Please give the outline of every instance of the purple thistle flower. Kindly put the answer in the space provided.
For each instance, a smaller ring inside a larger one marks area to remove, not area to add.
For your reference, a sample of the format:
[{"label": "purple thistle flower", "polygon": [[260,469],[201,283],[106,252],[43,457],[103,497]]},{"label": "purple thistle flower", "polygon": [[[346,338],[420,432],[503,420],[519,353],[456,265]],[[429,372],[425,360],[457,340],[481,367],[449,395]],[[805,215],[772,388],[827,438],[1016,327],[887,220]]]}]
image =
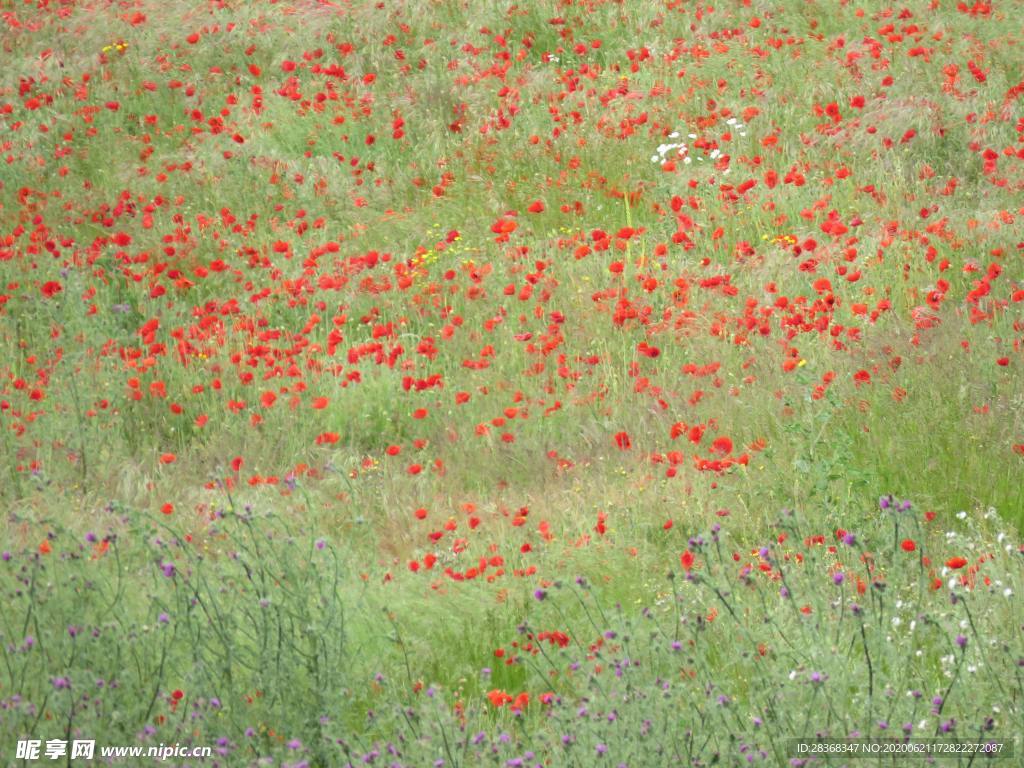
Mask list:
[{"label": "purple thistle flower", "polygon": [[967,638],[963,635],[958,634],[955,639],[956,644],[962,649],[966,646],[967,642]]},{"label": "purple thistle flower", "polygon": [[844,581],[845,578],[843,573],[841,571],[837,571],[833,576],[833,581],[836,586],[841,585]]}]

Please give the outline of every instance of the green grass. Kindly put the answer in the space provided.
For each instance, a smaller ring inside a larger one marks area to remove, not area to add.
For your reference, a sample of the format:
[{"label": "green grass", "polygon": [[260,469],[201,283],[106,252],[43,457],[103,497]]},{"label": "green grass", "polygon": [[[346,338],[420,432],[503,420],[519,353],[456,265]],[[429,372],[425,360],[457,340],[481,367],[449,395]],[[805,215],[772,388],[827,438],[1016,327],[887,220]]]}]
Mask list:
[{"label": "green grass", "polygon": [[[0,751],[27,737],[222,744],[217,764],[340,764],[392,746],[398,764],[649,765],[788,761],[786,739],[813,733],[883,735],[911,722],[921,738],[949,724],[957,738],[1019,736],[1021,643],[1013,636],[1024,508],[1019,123],[1011,8],[855,6],[757,2],[713,9],[672,2],[548,2],[469,9],[460,3],[226,3],[171,8],[144,0],[134,9],[87,4],[10,9],[2,44],[11,64],[0,75],[0,547],[0,589],[10,607],[0,620]],[[673,141],[689,147],[674,169],[650,158]],[[874,501],[890,492],[914,507],[897,518]],[[698,557],[691,581],[679,569],[685,550]],[[838,528],[858,534],[855,547],[836,543]],[[530,635],[565,632],[566,648]]]}]

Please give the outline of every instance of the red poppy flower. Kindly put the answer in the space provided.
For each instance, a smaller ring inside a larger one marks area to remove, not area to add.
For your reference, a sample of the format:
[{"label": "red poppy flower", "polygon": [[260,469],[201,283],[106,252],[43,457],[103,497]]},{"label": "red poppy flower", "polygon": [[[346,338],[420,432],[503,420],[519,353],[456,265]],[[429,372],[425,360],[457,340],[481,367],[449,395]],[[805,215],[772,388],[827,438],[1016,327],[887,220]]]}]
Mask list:
[{"label": "red poppy flower", "polygon": [[688,550],[682,553],[680,557],[680,562],[683,569],[688,572],[691,570],[694,562],[694,554]]},{"label": "red poppy flower", "polygon": [[53,281],[48,281],[41,286],[40,290],[44,298],[51,298],[62,290],[62,286],[59,282]]},{"label": "red poppy flower", "polygon": [[964,567],[968,562],[966,558],[961,557],[957,556],[951,558],[946,561],[946,566],[951,569],[959,569]]},{"label": "red poppy flower", "polygon": [[906,552],[912,552],[916,550],[916,545],[914,541],[910,539],[906,539],[901,542],[901,548]]},{"label": "red poppy flower", "polygon": [[496,689],[490,691],[486,694],[493,707],[499,708],[503,706],[507,703],[513,701],[512,697],[504,691]]},{"label": "red poppy flower", "polygon": [[712,444],[711,448],[711,452],[717,454],[726,455],[732,452],[733,444],[730,438],[723,436],[715,439]]}]

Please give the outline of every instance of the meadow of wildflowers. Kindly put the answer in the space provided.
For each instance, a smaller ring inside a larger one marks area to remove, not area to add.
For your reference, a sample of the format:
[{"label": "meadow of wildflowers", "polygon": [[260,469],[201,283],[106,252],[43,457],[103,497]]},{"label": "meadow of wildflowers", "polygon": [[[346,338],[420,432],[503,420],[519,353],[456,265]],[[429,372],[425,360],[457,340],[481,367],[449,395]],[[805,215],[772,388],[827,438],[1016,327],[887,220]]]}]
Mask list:
[{"label": "meadow of wildflowers", "polygon": [[[1024,172],[1024,53],[1020,3],[599,0],[475,3],[445,0],[10,0],[0,14],[0,765],[33,765],[16,745],[27,740],[213,748],[211,757],[154,761],[95,756],[97,764],[447,768],[896,765],[908,757],[807,756],[793,740],[858,739],[1004,744],[995,765],[1018,765],[1024,750]],[[989,764],[991,755],[936,753],[915,762],[951,766]]]}]

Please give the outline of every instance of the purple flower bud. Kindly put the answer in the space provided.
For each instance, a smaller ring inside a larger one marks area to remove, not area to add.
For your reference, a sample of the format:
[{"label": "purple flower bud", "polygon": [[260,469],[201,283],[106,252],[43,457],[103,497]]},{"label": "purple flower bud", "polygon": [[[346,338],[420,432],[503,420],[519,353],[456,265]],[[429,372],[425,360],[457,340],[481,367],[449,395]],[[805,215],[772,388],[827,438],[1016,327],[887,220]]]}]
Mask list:
[{"label": "purple flower bud", "polygon": [[962,649],[966,646],[967,642],[967,638],[963,635],[958,634],[955,639],[956,644]]},{"label": "purple flower bud", "polygon": [[534,596],[536,600],[541,601],[545,599],[547,595],[546,591],[542,589],[538,589],[534,592]]},{"label": "purple flower bud", "polygon": [[844,581],[844,574],[840,571],[833,574],[833,581],[835,585],[841,585]]}]

